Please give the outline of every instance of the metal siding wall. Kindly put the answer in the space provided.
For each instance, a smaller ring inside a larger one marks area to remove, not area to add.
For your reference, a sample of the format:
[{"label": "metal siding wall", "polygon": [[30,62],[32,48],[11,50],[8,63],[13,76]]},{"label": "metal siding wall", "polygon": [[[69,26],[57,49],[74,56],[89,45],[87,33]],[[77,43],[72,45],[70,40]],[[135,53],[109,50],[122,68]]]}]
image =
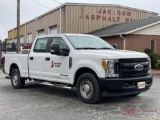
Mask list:
[{"label": "metal siding wall", "polygon": [[[142,12],[135,10],[130,9],[116,6],[95,6],[77,5],[67,5],[62,8],[62,27],[61,31],[65,33],[86,33],[99,29],[115,24],[126,22],[126,18],[130,19],[131,22],[131,19],[136,19],[136,20],[150,17],[157,16],[150,13]],[[28,23],[26,23],[26,27],[25,29],[25,25],[21,27],[21,36],[25,36],[25,41],[27,41],[26,38],[28,37],[26,37],[28,33],[32,33],[32,39],[34,40],[37,34],[37,31],[43,29],[45,30],[45,34],[48,34],[48,29],[49,27],[57,25],[57,29],[59,34],[60,28],[60,10],[58,9],[48,14],[43,16]],[[8,39],[14,39],[17,35],[16,30],[12,31],[9,31],[8,34]],[[131,16],[123,15],[125,16],[121,15],[119,15],[118,11],[121,11],[121,14],[122,14],[123,11],[130,12],[131,12]],[[111,10],[112,14],[108,14],[108,10]],[[91,19],[91,16],[94,15],[94,20]],[[121,17],[120,18],[118,22],[117,17]],[[101,13],[98,13],[98,10],[99,12],[101,8]],[[104,13],[103,12],[104,9],[106,12],[106,14]],[[89,16],[89,20],[87,19],[87,15]],[[100,18],[97,18],[97,16],[100,16]],[[106,19],[105,21],[103,18],[103,17]],[[64,8],[64,12],[63,10]]]},{"label": "metal siding wall", "polygon": [[70,15],[69,17],[70,13],[70,7],[66,6],[66,23],[65,24],[66,28],[65,32],[68,32],[69,34],[71,27],[70,29],[71,26],[69,20],[70,22]]},{"label": "metal siding wall", "polygon": [[27,24],[26,28],[27,30],[26,29],[26,34],[31,33],[32,33],[32,40],[34,40],[37,35],[37,31],[43,29],[44,29],[45,34],[48,34],[48,29],[49,27],[57,25],[57,29],[59,34],[60,22],[60,12],[59,12],[60,10],[59,9],[51,13],[41,17],[41,18],[36,19]]},{"label": "metal siding wall", "polygon": [[[17,37],[17,29],[14,29],[8,32],[8,37],[9,41],[11,39],[13,39]],[[25,36],[25,25],[24,25],[20,27],[20,36]]]},{"label": "metal siding wall", "polygon": [[[66,28],[65,32],[68,33],[86,33],[99,29],[109,26],[113,25],[114,24],[123,23],[129,20],[129,21],[134,20],[144,19],[146,18],[155,16],[155,15],[145,12],[121,7],[111,6],[90,6],[81,6],[83,5],[76,6],[68,5],[66,8],[66,17],[67,15],[66,24]],[[106,17],[106,21],[101,19],[103,16]],[[102,14],[103,10],[106,10],[106,14]],[[94,20],[91,20],[91,16],[94,15]],[[87,14],[89,16],[89,20],[87,19],[86,18]],[[121,15],[119,15],[118,11],[120,11],[121,12]],[[98,20],[97,15],[100,15],[100,17]],[[101,13],[98,13],[98,10],[99,12],[101,8]],[[111,12],[111,15],[107,13],[109,12],[107,11]],[[120,17],[119,22],[117,17]],[[128,15],[128,13],[131,13],[131,15]],[[122,15],[123,12],[124,15]]]},{"label": "metal siding wall", "polygon": [[61,33],[64,33],[65,31],[65,18],[66,20],[65,12],[65,8],[62,8],[61,21],[62,21],[61,24]]}]

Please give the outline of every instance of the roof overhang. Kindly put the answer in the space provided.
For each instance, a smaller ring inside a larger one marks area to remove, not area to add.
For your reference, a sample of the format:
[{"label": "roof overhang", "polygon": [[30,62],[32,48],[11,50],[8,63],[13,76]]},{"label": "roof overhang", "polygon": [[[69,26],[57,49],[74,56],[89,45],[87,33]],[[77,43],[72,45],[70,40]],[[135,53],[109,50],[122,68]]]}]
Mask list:
[{"label": "roof overhang", "polygon": [[96,35],[99,37],[109,37],[122,35],[127,34],[124,32],[120,32],[122,33],[116,33],[110,34],[104,35],[106,34],[100,35]]},{"label": "roof overhang", "polygon": [[125,32],[125,34],[130,34],[137,31],[150,27],[154,25],[156,25],[160,23],[160,21],[159,21],[152,23],[145,26],[140,27],[129,31]]}]

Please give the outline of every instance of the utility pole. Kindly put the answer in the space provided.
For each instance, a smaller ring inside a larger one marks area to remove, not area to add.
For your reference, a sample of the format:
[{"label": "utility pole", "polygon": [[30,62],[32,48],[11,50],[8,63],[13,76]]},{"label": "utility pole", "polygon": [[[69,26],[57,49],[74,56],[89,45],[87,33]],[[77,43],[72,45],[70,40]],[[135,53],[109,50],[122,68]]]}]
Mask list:
[{"label": "utility pole", "polygon": [[20,50],[20,0],[17,0],[17,44],[18,42],[17,47],[17,51],[19,54]]}]

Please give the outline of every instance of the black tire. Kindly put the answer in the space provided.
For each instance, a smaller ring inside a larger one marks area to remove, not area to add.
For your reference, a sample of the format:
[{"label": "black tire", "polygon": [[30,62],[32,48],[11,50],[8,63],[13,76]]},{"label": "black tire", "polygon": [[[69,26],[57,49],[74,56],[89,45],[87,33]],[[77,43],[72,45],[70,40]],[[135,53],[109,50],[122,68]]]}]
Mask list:
[{"label": "black tire", "polygon": [[11,73],[11,83],[13,87],[13,88],[18,89],[24,88],[25,83],[25,79],[21,78],[20,74],[19,69],[15,68],[17,69],[13,69]]},{"label": "black tire", "polygon": [[92,104],[96,103],[100,101],[102,97],[102,93],[100,89],[99,83],[96,77],[93,73],[85,73],[81,75],[78,79],[76,87],[77,89],[77,93],[81,101],[85,103]]}]

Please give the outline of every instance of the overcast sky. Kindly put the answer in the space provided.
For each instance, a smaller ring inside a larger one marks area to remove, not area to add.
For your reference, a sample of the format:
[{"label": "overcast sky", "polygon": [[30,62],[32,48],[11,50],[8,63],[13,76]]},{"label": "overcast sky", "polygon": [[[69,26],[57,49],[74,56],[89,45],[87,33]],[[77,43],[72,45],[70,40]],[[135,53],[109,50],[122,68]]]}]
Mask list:
[{"label": "overcast sky", "polygon": [[[160,13],[160,0],[55,0],[57,1],[61,3],[70,2],[79,3],[77,2],[86,3],[90,3],[109,4],[116,4],[130,7],[135,8],[141,9],[149,11],[154,11],[152,12]],[[26,22],[48,11],[58,6],[59,4],[55,2],[53,2],[54,0],[20,0],[21,2],[21,24]],[[0,39],[2,39],[2,40],[8,37],[8,30],[9,30],[16,27],[16,16],[17,0],[0,0]],[[44,6],[41,6],[42,5]]]}]

